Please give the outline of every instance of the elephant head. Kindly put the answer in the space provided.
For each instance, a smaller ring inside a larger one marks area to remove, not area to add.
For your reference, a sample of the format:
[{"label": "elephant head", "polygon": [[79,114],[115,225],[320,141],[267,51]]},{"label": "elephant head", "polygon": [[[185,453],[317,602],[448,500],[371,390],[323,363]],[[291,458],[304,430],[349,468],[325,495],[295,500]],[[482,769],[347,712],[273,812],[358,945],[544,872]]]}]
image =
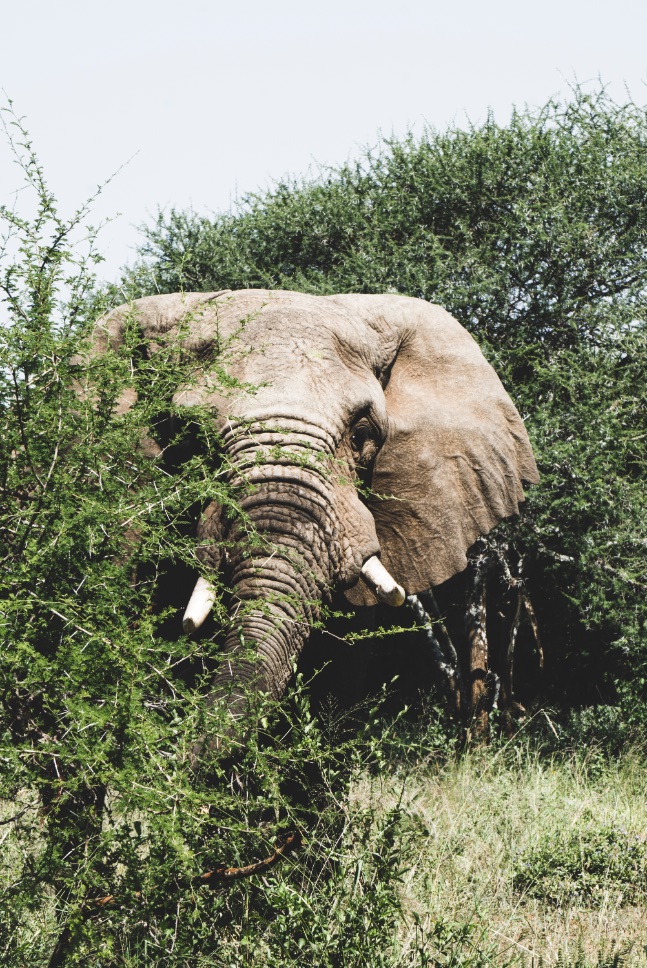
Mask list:
[{"label": "elephant head", "polygon": [[[240,502],[261,541],[252,541],[240,520],[229,521],[216,504],[207,506],[198,529],[197,552],[207,570],[198,583],[185,616],[185,629],[192,630],[205,618],[211,601],[208,569],[220,567],[223,542],[228,546],[228,571],[239,621],[232,623],[215,689],[233,691],[232,708],[239,708],[245,687],[253,685],[278,697],[284,690],[311,626],[334,589],[342,589],[354,605],[371,604],[377,595],[394,603],[442,582],[466,567],[466,549],[499,521],[517,512],[523,497],[522,482],[537,482],[537,471],[523,423],[495,373],[465,329],[443,309],[417,299],[393,295],[314,296],[285,291],[249,291],[151,296],[113,311],[99,322],[94,339],[98,353],[121,341],[126,318],[134,312],[149,355],[171,341],[195,359],[195,379],[175,389],[175,405],[207,407],[217,423],[232,483],[241,486]],[[214,365],[222,366],[223,345],[232,382],[229,392],[212,376]],[[120,401],[122,412],[132,404],[132,392]],[[245,643],[254,645],[256,661],[250,661]]]}]

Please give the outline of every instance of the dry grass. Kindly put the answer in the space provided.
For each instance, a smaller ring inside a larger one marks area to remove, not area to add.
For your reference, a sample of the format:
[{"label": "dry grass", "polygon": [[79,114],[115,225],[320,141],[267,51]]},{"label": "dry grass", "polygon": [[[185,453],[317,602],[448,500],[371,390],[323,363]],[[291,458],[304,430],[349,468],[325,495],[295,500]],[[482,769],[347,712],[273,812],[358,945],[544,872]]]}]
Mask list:
[{"label": "dry grass", "polygon": [[[613,964],[612,954],[623,953],[616,965],[647,966],[647,892],[639,890],[638,903],[627,904],[616,877],[598,875],[595,898],[567,897],[557,904],[541,896],[541,876],[531,893],[514,890],[514,868],[539,847],[558,850],[559,837],[580,831],[617,830],[640,847],[647,835],[647,775],[644,756],[629,752],[617,764],[584,754],[546,760],[524,748],[508,747],[498,752],[478,751],[443,766],[423,765],[389,778],[364,778],[354,791],[354,798],[378,810],[393,806],[400,798],[412,835],[411,859],[402,887],[408,924],[403,944],[411,949],[424,931],[429,934],[440,921],[446,925],[472,923],[473,931],[465,952],[456,954],[453,964],[505,964],[510,961],[531,966]],[[444,940],[445,957],[452,944]]]}]

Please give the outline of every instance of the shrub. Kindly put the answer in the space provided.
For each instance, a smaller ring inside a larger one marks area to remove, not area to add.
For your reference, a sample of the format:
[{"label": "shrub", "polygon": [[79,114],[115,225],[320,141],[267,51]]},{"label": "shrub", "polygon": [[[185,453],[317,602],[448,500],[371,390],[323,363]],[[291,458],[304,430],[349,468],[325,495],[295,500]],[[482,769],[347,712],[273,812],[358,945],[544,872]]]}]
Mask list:
[{"label": "shrub", "polygon": [[616,903],[642,904],[647,896],[647,843],[638,835],[612,825],[590,825],[555,832],[520,857],[514,875],[514,888],[527,896],[540,898],[557,905],[587,904],[598,905],[610,895]]}]

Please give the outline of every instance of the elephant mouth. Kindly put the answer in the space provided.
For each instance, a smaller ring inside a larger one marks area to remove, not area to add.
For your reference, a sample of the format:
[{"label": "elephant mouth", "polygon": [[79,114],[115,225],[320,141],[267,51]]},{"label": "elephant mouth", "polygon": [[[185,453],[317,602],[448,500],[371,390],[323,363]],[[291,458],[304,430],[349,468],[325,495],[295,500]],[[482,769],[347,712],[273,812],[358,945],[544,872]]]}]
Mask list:
[{"label": "elephant mouth", "polygon": [[[374,592],[380,601],[392,607],[399,607],[405,602],[406,593],[402,587],[391,575],[375,554],[366,560],[361,569],[361,575]],[[213,606],[215,599],[215,589],[205,577],[199,577],[193,591],[183,617],[183,629],[186,634],[191,634],[198,630],[207,618]]]}]

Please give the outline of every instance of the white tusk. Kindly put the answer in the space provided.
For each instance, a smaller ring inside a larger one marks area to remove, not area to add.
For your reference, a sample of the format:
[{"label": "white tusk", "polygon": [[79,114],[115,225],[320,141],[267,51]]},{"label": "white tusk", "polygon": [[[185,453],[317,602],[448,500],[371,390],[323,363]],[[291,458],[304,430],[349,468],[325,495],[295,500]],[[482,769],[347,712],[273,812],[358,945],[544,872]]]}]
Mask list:
[{"label": "white tusk", "polygon": [[363,565],[361,571],[362,575],[374,590],[379,600],[386,604],[397,607],[401,606],[407,597],[404,590],[392,577],[376,556],[372,556]]},{"label": "white tusk", "polygon": [[209,614],[215,600],[215,591],[212,585],[204,578],[200,577],[195,586],[189,602],[183,617],[183,629],[186,634],[190,634],[197,630],[203,623]]}]

